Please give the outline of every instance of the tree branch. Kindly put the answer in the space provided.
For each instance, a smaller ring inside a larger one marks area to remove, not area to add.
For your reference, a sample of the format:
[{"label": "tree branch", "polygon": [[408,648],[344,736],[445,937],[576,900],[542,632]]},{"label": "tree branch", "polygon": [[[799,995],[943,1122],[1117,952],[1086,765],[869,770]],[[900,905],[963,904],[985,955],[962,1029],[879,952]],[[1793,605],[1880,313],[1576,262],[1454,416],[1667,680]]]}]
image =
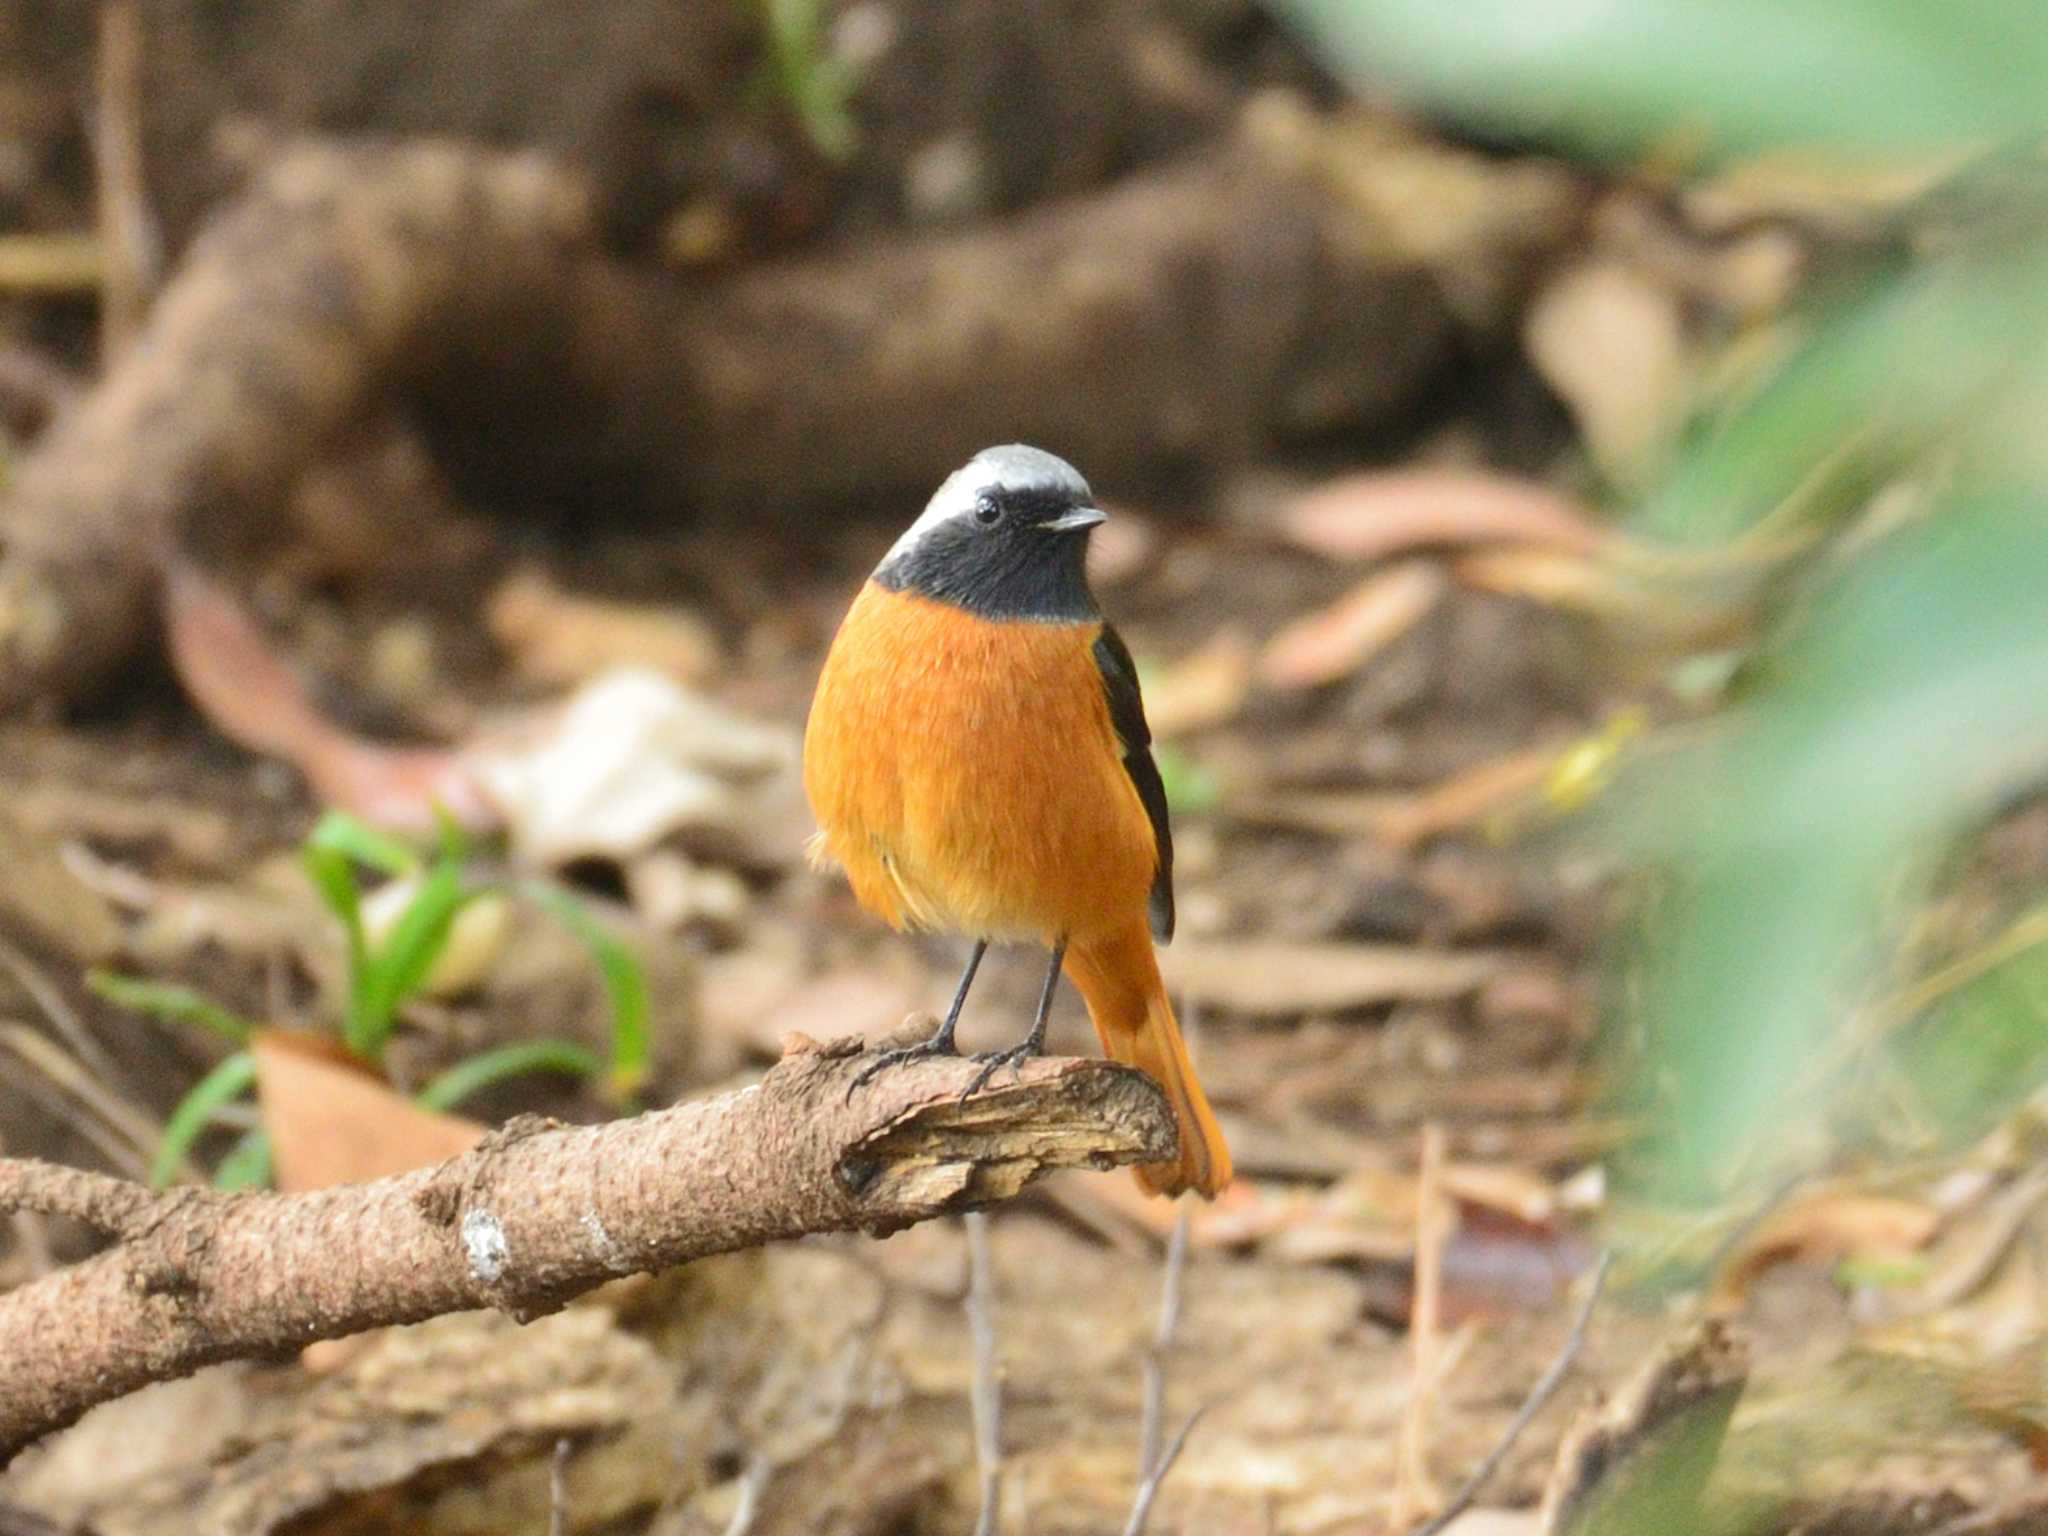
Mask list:
[{"label": "tree branch", "polygon": [[510,1123],[470,1153],[434,1167],[366,1184],[294,1194],[150,1193],[119,1181],[19,1160],[0,1160],[0,1205],[72,1214],[125,1236],[115,1248],[0,1297],[0,1463],[102,1400],[227,1359],[283,1354],[313,1341],[485,1306],[531,1320],[607,1279],[810,1233],[855,1230],[879,1233],[1004,1198],[1052,1169],[1157,1161],[1172,1154],[1174,1124],[1156,1087],[1141,1074],[1095,1060],[1043,1059],[1027,1063],[1019,1079],[962,1101],[975,1064],[943,1059],[893,1069],[847,1100],[859,1044],[824,1046],[792,1035],[782,1061],[754,1088],[612,1123],[569,1128],[529,1117]]},{"label": "tree branch", "polygon": [[105,1233],[123,1237],[137,1236],[172,1197],[119,1178],[32,1159],[0,1158],[0,1210],[29,1212],[66,1217]]},{"label": "tree branch", "polygon": [[1020,438],[1055,446],[1113,487],[1141,470],[1238,463],[1271,441],[1316,436],[1358,421],[1405,419],[1466,334],[1493,334],[1511,322],[1521,291],[1576,224],[1584,191],[1561,171],[1429,146],[1373,119],[1323,119],[1271,100],[1223,145],[1080,200],[961,233],[743,269],[726,279],[682,278],[615,260],[596,245],[588,186],[544,162],[437,142],[289,147],[196,239],[153,310],[141,344],[43,435],[0,500],[0,709],[79,697],[114,676],[148,636],[161,563],[180,544],[215,556],[262,545],[288,488],[355,425],[397,404],[471,486],[521,499],[556,491],[675,510],[787,510],[916,495],[986,442]]}]

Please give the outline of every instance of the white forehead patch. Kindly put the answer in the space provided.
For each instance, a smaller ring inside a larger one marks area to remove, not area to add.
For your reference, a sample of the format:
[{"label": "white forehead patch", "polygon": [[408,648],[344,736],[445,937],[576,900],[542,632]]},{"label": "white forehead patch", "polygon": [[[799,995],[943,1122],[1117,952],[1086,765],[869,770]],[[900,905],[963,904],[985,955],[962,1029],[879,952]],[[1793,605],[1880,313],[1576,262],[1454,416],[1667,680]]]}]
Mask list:
[{"label": "white forehead patch", "polygon": [[1054,455],[1028,445],[1012,444],[986,448],[944,480],[919,516],[890,549],[882,563],[887,564],[908,552],[931,530],[958,517],[972,515],[979,493],[988,489],[1057,489],[1082,505],[1093,499],[1086,481],[1070,464]]}]

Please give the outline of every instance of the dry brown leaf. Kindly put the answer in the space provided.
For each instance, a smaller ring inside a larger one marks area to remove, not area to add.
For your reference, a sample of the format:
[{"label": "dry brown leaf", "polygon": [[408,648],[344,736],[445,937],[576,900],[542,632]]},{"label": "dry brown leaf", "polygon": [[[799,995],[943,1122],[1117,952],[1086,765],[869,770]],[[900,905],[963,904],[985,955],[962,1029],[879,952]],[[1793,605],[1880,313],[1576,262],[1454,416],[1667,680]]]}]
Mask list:
[{"label": "dry brown leaf", "polygon": [[1595,260],[1572,268],[1553,280],[1537,297],[1524,322],[1524,341],[1534,366],[1571,409],[1595,462],[1613,479],[1632,484],[1650,467],[1677,414],[1676,406],[1685,379],[1685,335],[1679,300],[1671,290],[1638,269],[1610,260]]},{"label": "dry brown leaf", "polygon": [[177,676],[196,705],[221,733],[250,751],[282,759],[299,769],[318,799],[392,829],[432,832],[438,807],[477,830],[497,825],[498,818],[468,764],[456,753],[430,748],[394,748],[360,740],[327,719],[244,607],[228,590],[187,561],[173,561],[165,576],[164,603],[169,648]]},{"label": "dry brown leaf", "polygon": [[1147,720],[1155,737],[1165,739],[1226,723],[1237,715],[1248,692],[1252,673],[1253,649],[1249,638],[1238,628],[1219,629],[1206,643],[1165,669],[1144,685]]},{"label": "dry brown leaf", "polygon": [[1558,757],[1557,749],[1538,745],[1474,765],[1409,798],[1391,810],[1381,828],[1383,837],[1399,845],[1412,846],[1452,831],[1463,829],[1541,790]]},{"label": "dry brown leaf", "polygon": [[1258,676],[1268,685],[1284,689],[1302,689],[1329,683],[1350,675],[1426,618],[1448,590],[1448,579],[1435,563],[1414,559],[1372,574],[1331,604],[1288,624],[1266,644],[1258,660]]},{"label": "dry brown leaf", "polygon": [[435,1163],[469,1150],[487,1131],[477,1122],[420,1108],[368,1072],[329,1037],[305,1031],[259,1030],[251,1040],[263,1126],[270,1137],[276,1188],[292,1192],[371,1180]]},{"label": "dry brown leaf", "polygon": [[1242,1014],[1271,1015],[1339,1010],[1395,1001],[1440,1001],[1465,996],[1499,973],[1510,957],[1501,954],[1473,951],[1440,951],[1400,946],[1282,941],[1208,942],[1186,940],[1159,953],[1169,987],[1192,1001]]},{"label": "dry brown leaf", "polygon": [[757,835],[761,821],[796,815],[785,803],[795,777],[796,745],[790,732],[737,714],[652,669],[626,666],[589,680],[566,699],[480,738],[463,757],[501,811],[517,851],[531,862],[553,865],[590,855],[624,861],[676,834],[688,833],[736,839]]},{"label": "dry brown leaf", "polygon": [[1548,1222],[1559,1213],[1558,1193],[1552,1182],[1520,1165],[1509,1163],[1451,1163],[1445,1165],[1442,1174],[1444,1190],[1464,1205],[1495,1210],[1532,1225]]},{"label": "dry brown leaf", "polygon": [[1452,565],[1453,576],[1468,586],[1603,620],[1664,644],[1705,646],[1730,642],[1743,633],[1751,611],[1741,592],[1709,592],[1701,588],[1639,580],[1620,563],[1568,553],[1530,548],[1487,551],[1460,556]]},{"label": "dry brown leaf", "polygon": [[1366,561],[1419,548],[1506,544],[1530,545],[1588,555],[1606,546],[1614,536],[1594,522],[1580,503],[1532,482],[1480,471],[1442,466],[1420,466],[1410,469],[1368,472],[1340,477],[1300,496],[1281,515],[1281,529],[1299,547],[1338,561]]},{"label": "dry brown leaf", "polygon": [[130,791],[106,790],[67,779],[16,783],[8,788],[8,811],[27,830],[54,843],[129,846],[154,843],[165,845],[180,867],[213,870],[230,867],[240,841],[235,818],[218,808],[171,793],[161,786]]},{"label": "dry brown leaf", "polygon": [[[1556,1191],[1550,1182],[1516,1164],[1446,1161],[1440,1174],[1443,1191],[1465,1206],[1496,1211],[1531,1225],[1551,1220],[1557,1213]],[[1420,1207],[1419,1179],[1415,1174],[1395,1168],[1372,1167],[1355,1170],[1331,1185],[1324,1198],[1328,1210],[1385,1222],[1412,1236]]]},{"label": "dry brown leaf", "polygon": [[1131,1179],[1116,1172],[1076,1172],[1056,1176],[1043,1186],[1051,1197],[1092,1226],[1127,1225],[1163,1242],[1170,1236],[1184,1203],[1189,1218],[1189,1244],[1203,1250],[1245,1246],[1270,1236],[1311,1206],[1314,1196],[1302,1191],[1261,1188],[1240,1174],[1213,1202],[1161,1200],[1147,1194]]},{"label": "dry brown leaf", "polygon": [[627,862],[623,873],[632,910],[653,929],[676,934],[696,924],[722,935],[739,933],[752,908],[752,896],[744,880],[730,868],[697,862],[673,847],[659,847]]},{"label": "dry brown leaf", "polygon": [[1642,613],[1647,600],[1641,592],[1620,582],[1617,571],[1581,554],[1528,548],[1479,552],[1459,558],[1453,568],[1458,580],[1474,587],[1551,606],[1605,616],[1630,616]]},{"label": "dry brown leaf", "polygon": [[1859,159],[1804,145],[1738,160],[1683,187],[1678,200],[1688,223],[1709,235],[1724,235],[1778,221],[1840,234],[1865,234],[1902,205],[1919,199],[1960,170],[1966,150],[1903,158],[1896,155]]},{"label": "dry brown leaf", "polygon": [[1406,849],[1447,833],[1463,830],[1539,791],[1557,762],[1560,748],[1535,746],[1471,766],[1426,789],[1410,793],[1349,790],[1282,790],[1259,794],[1234,792],[1229,801],[1230,813],[1242,820],[1304,829],[1339,837],[1374,837]]},{"label": "dry brown leaf", "polygon": [[1411,1261],[1416,1240],[1413,1228],[1390,1223],[1372,1221],[1315,1210],[1278,1228],[1261,1247],[1262,1255],[1276,1261],[1301,1264],[1355,1263],[1401,1265]]},{"label": "dry brown leaf", "polygon": [[717,672],[723,661],[722,647],[709,625],[696,615],[674,607],[619,602],[562,591],[539,569],[528,568],[512,574],[492,593],[484,614],[490,634],[510,655],[519,673],[544,685],[577,685],[615,666],[648,666],[685,682],[701,681]]},{"label": "dry brown leaf", "polygon": [[1881,1262],[1906,1260],[1923,1249],[1939,1231],[1942,1219],[1937,1209],[1917,1201],[1836,1188],[1820,1188],[1789,1199],[1761,1223],[1723,1269],[1715,1285],[1715,1301],[1733,1306],[1758,1274],[1775,1263],[1796,1260],[1829,1264],[1852,1256]]}]

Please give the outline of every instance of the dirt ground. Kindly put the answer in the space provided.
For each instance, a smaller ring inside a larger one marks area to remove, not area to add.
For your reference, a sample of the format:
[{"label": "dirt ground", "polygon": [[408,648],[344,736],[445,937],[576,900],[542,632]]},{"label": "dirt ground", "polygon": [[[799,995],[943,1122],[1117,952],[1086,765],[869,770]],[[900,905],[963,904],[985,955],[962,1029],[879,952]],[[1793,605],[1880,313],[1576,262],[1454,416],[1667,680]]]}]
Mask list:
[{"label": "dirt ground", "polygon": [[[1117,1174],[1063,1175],[996,1212],[988,1228],[1002,1394],[1003,1532],[1120,1531],[1138,1491],[1149,1371],[1163,1382],[1158,1438],[1194,1419],[1150,1516],[1152,1531],[1289,1535],[1410,1530],[1465,1480],[1563,1349],[1603,1248],[1622,1251],[1564,1380],[1455,1531],[1683,1529],[1857,1532],[2040,1529],[2039,1190],[2011,1128],[1965,1154],[1911,1164],[1850,1161],[1766,1211],[1631,1205],[1613,1174],[1639,1130],[1604,1093],[1596,1041],[1621,869],[1571,816],[1633,715],[1683,713],[1650,675],[1686,631],[1572,579],[1706,349],[1788,301],[1801,265],[1862,259],[1876,237],[1799,208],[1718,228],[1663,190],[1409,124],[1452,175],[1544,178],[1555,225],[1482,279],[1411,263],[1395,304],[1421,349],[1302,418],[1220,450],[1084,462],[1112,514],[1094,553],[1097,591],[1140,663],[1175,807],[1180,933],[1162,958],[1240,1168],[1237,1187],[1184,1217],[1185,1266],[1168,1262],[1176,1213]],[[336,1016],[337,936],[294,862],[355,742],[471,743],[634,664],[717,706],[745,772],[700,740],[677,755],[720,786],[716,804],[625,842],[595,836],[547,862],[640,956],[655,1000],[654,1104],[755,1080],[787,1034],[887,1036],[949,996],[960,945],[888,934],[799,852],[810,827],[789,767],[820,658],[849,596],[918,505],[901,489],[681,513],[689,494],[626,497],[562,464],[509,496],[448,441],[445,379],[362,422],[221,540],[193,513],[270,664],[201,676],[176,646],[220,613],[173,598],[105,687],[1,726],[0,1147],[137,1176],[173,1106],[227,1047],[201,1029],[145,1018],[87,988],[92,969],[180,982],[255,1020],[327,1027]],[[24,1510],[94,1533],[544,1530],[557,1444],[568,1531],[945,1532],[971,1529],[978,1502],[966,1229],[950,1221],[876,1239],[816,1239],[615,1286],[528,1328],[476,1313],[376,1336],[333,1358],[215,1368],[102,1408],[0,1477],[0,1530]],[[595,51],[557,7],[177,6],[142,7],[167,94],[145,137],[169,270],[238,180],[197,147],[247,118],[265,135],[442,134],[599,165],[601,259],[645,264],[698,234],[717,250],[679,281],[976,229],[1199,157],[1275,93],[1318,115],[1340,96],[1258,9],[1232,4],[851,6],[900,40],[855,99],[863,147],[842,165],[744,92],[759,50],[705,7],[629,4]],[[0,167],[0,228],[33,236],[92,227],[90,155],[73,111],[94,57],[87,7],[0,8]],[[602,1041],[604,1000],[579,949],[529,922],[481,986],[406,1010],[389,1071],[405,1087],[477,1048],[546,1033]],[[0,292],[0,460],[21,480],[97,367],[90,292]],[[966,1015],[966,1045],[1004,1044],[1028,1016],[1042,959],[992,955]],[[1702,1435],[1712,1479],[1662,1527],[1612,1490]],[[0,1231],[0,1284],[18,1284],[93,1247],[82,1229],[22,1216]],[[614,1107],[565,1079],[499,1085],[463,1111],[595,1119]],[[1998,871],[2030,870],[2038,812],[2018,811],[1992,857]],[[1077,999],[1061,994],[1050,1048],[1095,1049]],[[1639,1400],[1661,1349],[1684,1384]],[[197,1145],[202,1170],[247,1126],[226,1123]],[[1159,1343],[1163,1287],[1178,1287],[1178,1321]],[[1098,376],[1035,387],[1116,390]]]}]

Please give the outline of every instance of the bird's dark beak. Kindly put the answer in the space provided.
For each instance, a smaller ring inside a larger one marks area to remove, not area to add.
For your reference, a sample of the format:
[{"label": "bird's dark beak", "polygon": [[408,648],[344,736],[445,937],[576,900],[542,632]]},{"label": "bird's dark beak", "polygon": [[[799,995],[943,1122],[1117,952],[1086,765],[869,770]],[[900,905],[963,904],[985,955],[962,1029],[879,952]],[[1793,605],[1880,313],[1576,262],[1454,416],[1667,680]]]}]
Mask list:
[{"label": "bird's dark beak", "polygon": [[1040,529],[1057,533],[1073,532],[1089,529],[1106,521],[1106,514],[1097,508],[1081,507],[1035,525]]}]

